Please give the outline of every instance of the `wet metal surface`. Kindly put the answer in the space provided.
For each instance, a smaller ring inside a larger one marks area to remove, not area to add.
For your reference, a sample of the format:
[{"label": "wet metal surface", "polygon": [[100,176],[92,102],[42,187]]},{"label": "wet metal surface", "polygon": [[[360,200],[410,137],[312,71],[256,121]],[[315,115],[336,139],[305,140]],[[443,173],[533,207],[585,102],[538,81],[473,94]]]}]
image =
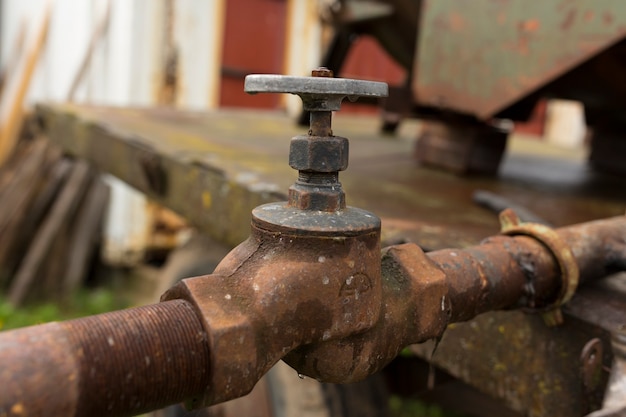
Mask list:
[{"label": "wet metal surface", "polygon": [[[529,416],[581,416],[599,407],[603,393],[603,388],[594,391],[592,396],[587,394],[581,380],[580,371],[581,366],[580,357],[584,347],[591,339],[600,338],[608,347],[609,335],[601,329],[571,318],[558,328],[547,328],[540,316],[517,311],[484,314],[469,322],[450,325],[433,355],[433,344],[414,345],[411,349],[421,357],[428,358],[452,374],[482,391],[503,399],[508,406]],[[610,366],[610,356],[607,352],[603,359],[603,366]],[[605,385],[609,373],[603,370],[601,388]]]}]

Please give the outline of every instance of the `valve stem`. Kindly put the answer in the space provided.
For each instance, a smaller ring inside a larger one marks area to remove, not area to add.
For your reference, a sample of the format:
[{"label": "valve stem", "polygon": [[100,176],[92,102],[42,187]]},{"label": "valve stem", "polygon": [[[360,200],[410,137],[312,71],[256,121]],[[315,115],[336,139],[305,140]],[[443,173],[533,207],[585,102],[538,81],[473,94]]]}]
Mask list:
[{"label": "valve stem", "polygon": [[[312,136],[323,136],[321,137],[333,136],[332,129],[332,111],[320,111],[314,110],[310,112],[310,126],[309,135]],[[334,76],[333,71],[325,67],[319,67],[311,71],[312,77],[316,77],[333,78]]]}]

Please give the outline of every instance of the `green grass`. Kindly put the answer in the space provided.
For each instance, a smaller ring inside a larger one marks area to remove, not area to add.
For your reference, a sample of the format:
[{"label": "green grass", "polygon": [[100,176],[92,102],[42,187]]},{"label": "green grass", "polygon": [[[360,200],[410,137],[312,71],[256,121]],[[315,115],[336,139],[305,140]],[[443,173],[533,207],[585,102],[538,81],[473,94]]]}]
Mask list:
[{"label": "green grass", "polygon": [[62,304],[53,302],[38,303],[17,308],[13,307],[4,297],[0,296],[0,330],[6,330],[54,321],[64,320],[116,310],[127,307],[127,303],[110,289],[102,288],[88,290],[84,289],[79,291],[69,298],[70,299]]}]

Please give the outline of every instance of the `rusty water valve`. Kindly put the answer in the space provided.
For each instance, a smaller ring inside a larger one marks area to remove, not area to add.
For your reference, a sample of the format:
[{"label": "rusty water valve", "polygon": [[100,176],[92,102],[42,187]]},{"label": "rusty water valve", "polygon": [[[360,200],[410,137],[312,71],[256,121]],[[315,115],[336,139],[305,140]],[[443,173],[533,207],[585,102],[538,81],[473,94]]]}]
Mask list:
[{"label": "rusty water valve", "polygon": [[[258,379],[278,361],[289,354],[288,364],[305,360],[296,352],[300,346],[309,346],[306,355],[309,361],[317,355],[313,347],[319,344],[332,345],[347,337],[370,329],[379,321],[382,299],[380,248],[380,219],[372,213],[346,205],[344,192],[338,180],[338,172],[348,167],[348,139],[332,135],[331,123],[332,111],[338,110],[344,97],[355,99],[361,96],[379,97],[387,94],[387,84],[367,81],[330,78],[331,72],[325,69],[313,70],[314,77],[296,77],[273,75],[251,75],[246,78],[245,90],[250,93],[292,93],[301,96],[305,109],[311,111],[311,127],[308,135],[292,138],[289,164],[299,171],[298,179],[289,190],[289,201],[263,205],[252,210],[252,235],[222,261],[211,276],[186,279],[164,295],[163,300],[184,298],[196,306],[211,337],[213,395],[203,401],[208,404],[241,396],[250,391]],[[346,373],[332,363],[320,370],[321,374]],[[346,362],[344,358],[337,358],[337,362]]]}]

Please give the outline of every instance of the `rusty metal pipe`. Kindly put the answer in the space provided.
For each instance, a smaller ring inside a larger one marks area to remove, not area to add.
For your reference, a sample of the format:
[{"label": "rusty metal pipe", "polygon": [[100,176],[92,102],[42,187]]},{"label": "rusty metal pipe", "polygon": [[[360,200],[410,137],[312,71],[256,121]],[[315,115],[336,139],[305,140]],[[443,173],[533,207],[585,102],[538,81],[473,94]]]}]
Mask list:
[{"label": "rusty metal pipe", "polygon": [[626,270],[626,215],[613,218],[598,220],[558,229],[558,233],[564,241],[568,242],[579,268],[582,281],[601,278],[613,273]]},{"label": "rusty metal pipe", "polygon": [[0,338],[0,416],[117,416],[134,415],[180,401],[200,402],[207,393],[210,370],[209,363],[210,358],[207,337],[192,306],[183,299],[135,308],[64,322],[52,323],[16,330],[3,332]]},{"label": "rusty metal pipe", "polygon": [[[366,332],[331,342],[307,345],[289,353],[286,360],[301,373],[329,382],[354,382],[381,369],[398,354],[404,346],[442,337],[448,324],[470,319],[483,312],[500,309],[529,307],[540,308],[550,304],[561,290],[562,279],[560,266],[552,251],[537,239],[529,236],[498,236],[488,239],[479,245],[466,249],[442,250],[425,254],[417,245],[412,243],[388,247],[383,250],[382,265],[382,303],[378,322]],[[623,216],[557,229],[556,234],[569,245],[582,277],[581,281],[601,278],[623,263],[626,245],[626,217]]]},{"label": "rusty metal pipe", "polygon": [[[327,382],[352,382],[378,371],[405,346],[441,336],[449,323],[465,320],[486,311],[505,308],[540,307],[561,292],[561,267],[552,249],[533,236],[496,236],[472,248],[423,253],[416,244],[386,247],[380,263],[377,228],[352,236],[298,235],[282,229],[266,230],[258,212],[250,239],[233,251],[219,266],[216,275],[185,280],[166,294],[165,299],[185,299],[67,322],[8,332],[0,336],[0,381],[6,385],[0,396],[0,415],[128,415],[185,399],[206,405],[244,395],[273,363],[282,357],[299,372]],[[558,229],[555,233],[568,245],[583,279],[597,279],[623,264],[626,245],[626,217],[619,217]]]},{"label": "rusty metal pipe", "polygon": [[[448,249],[427,253],[428,257],[445,272],[448,284],[448,292],[451,321],[464,321],[484,312],[498,309],[519,307],[540,308],[547,305],[555,299],[561,286],[561,272],[557,261],[551,251],[535,238],[528,236],[498,236],[487,239],[480,245],[463,250]],[[623,268],[626,251],[626,217],[620,216],[561,228],[556,230],[562,241],[567,243],[573,255],[582,281],[588,281],[604,277]]]},{"label": "rusty metal pipe", "polygon": [[[431,297],[429,309],[435,311],[435,303],[440,303],[439,317],[429,322],[448,323],[468,320],[481,313],[498,309],[517,308],[542,309],[552,303],[558,295],[562,284],[561,269],[553,252],[533,236],[514,236],[499,236],[488,238],[479,245],[465,249],[446,249],[427,253],[426,257],[432,262],[431,270],[441,271],[445,277],[440,276],[439,281],[445,280],[445,291],[438,297]],[[626,256],[626,217],[620,216],[556,229],[556,233],[572,252],[582,282],[598,279],[623,269]],[[415,245],[402,245],[387,250],[387,256],[394,258],[394,263],[402,267],[389,269],[393,280],[407,280],[413,282],[414,293],[424,291],[424,281],[429,288],[434,286],[432,277],[425,277],[423,265],[425,261],[421,249]],[[432,327],[432,332],[423,333],[427,326],[422,325],[413,342],[420,342],[438,336],[436,327]],[[420,297],[418,303],[429,302]]]},{"label": "rusty metal pipe", "polygon": [[451,322],[466,321],[484,312],[498,309],[518,307],[532,307],[543,304],[555,298],[559,288],[559,269],[549,251],[540,243],[532,238],[525,236],[510,237],[506,236],[498,236],[487,240],[480,245],[463,250],[446,249],[428,253],[427,256],[445,273],[448,291],[445,298],[442,302]]},{"label": "rusty metal pipe", "polygon": [[[513,308],[541,308],[551,306],[561,289],[562,276],[560,266],[551,249],[533,236],[495,236],[478,245],[467,249],[448,249],[425,254],[415,243],[389,247],[383,250],[382,265],[382,302],[378,322],[365,332],[321,343],[310,343],[287,354],[286,361],[301,373],[328,382],[354,382],[381,369],[405,346],[441,337],[448,324],[468,320],[485,311]],[[554,232],[570,246],[584,279],[589,280],[604,277],[618,261],[624,251],[626,234],[626,217],[623,216],[559,229]]]}]

